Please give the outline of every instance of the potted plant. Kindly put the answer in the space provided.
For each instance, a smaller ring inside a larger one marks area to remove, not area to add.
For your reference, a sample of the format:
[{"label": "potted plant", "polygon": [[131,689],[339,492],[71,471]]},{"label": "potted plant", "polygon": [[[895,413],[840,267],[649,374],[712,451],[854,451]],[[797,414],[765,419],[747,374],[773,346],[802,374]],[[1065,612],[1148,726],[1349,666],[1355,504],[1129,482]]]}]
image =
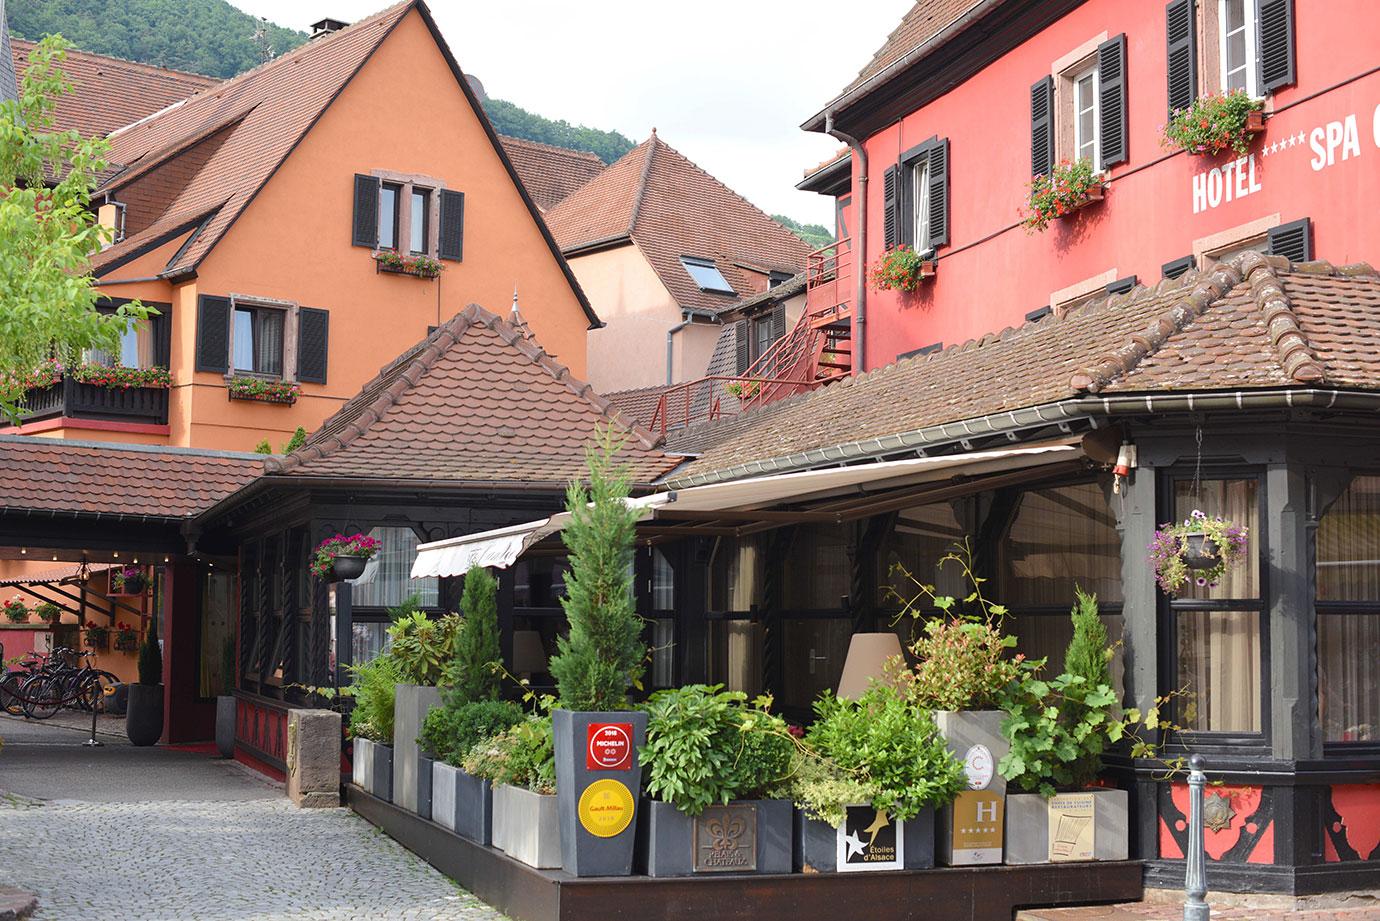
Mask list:
[{"label": "potted plant", "polygon": [[295,402],[300,391],[300,383],[281,380],[269,380],[261,378],[245,376],[238,376],[229,380],[227,387],[228,399],[284,404],[291,404]]},{"label": "potted plant", "polygon": [[432,777],[430,759],[426,760],[426,771],[422,771],[422,753],[417,741],[427,714],[441,700],[440,683],[446,667],[454,655],[463,620],[459,615],[451,614],[432,621],[423,611],[414,610],[396,618],[388,630],[390,641],[387,654],[395,661],[399,675],[394,702],[393,803],[413,812],[420,813],[423,806],[429,818]]},{"label": "potted plant", "polygon": [[432,709],[427,715],[419,741],[431,757],[431,819],[467,839],[483,845],[492,843],[491,780],[470,773],[464,768],[465,759],[473,749],[488,742],[524,720],[522,708],[514,702],[489,699],[460,702],[454,697],[448,697],[446,705]]},{"label": "potted plant", "polygon": [[554,869],[562,866],[562,842],[557,796],[558,788],[550,717],[528,718],[473,748],[463,761],[464,771],[492,783],[492,845],[519,861],[539,869]]},{"label": "potted plant", "polygon": [[131,596],[142,595],[146,588],[146,577],[143,569],[138,566],[131,565],[114,568],[111,572],[110,594],[114,595]]},{"label": "potted plant", "polygon": [[926,868],[934,865],[934,808],[951,802],[966,785],[962,763],[951,754],[930,713],[915,706],[890,687],[877,683],[854,700],[838,698],[827,692],[814,704],[816,719],[804,739],[809,752],[791,780],[789,790],[797,808],[794,868],[804,872],[839,872]]},{"label": "potted plant", "polygon": [[44,601],[35,606],[34,611],[41,621],[55,627],[61,620],[62,611],[56,604]]},{"label": "potted plant", "polygon": [[359,787],[379,799],[391,801],[393,778],[392,744],[394,737],[394,719],[396,686],[403,677],[396,661],[387,651],[367,662],[351,668],[352,681],[347,693],[355,702],[349,718],[349,734],[354,741],[352,759],[352,780]]},{"label": "potted plant", "polygon": [[309,572],[322,580],[328,582],[358,578],[362,574],[367,563],[381,548],[381,541],[366,534],[357,533],[350,535],[337,534],[322,541],[315,550]]},{"label": "potted plant", "polygon": [[1087,157],[1075,161],[1061,160],[1049,173],[1036,176],[1030,184],[1029,202],[1022,222],[1029,232],[1043,232],[1053,220],[1070,216],[1091,203],[1104,200],[1106,185]]},{"label": "potted plant", "polygon": [[22,624],[28,622],[29,612],[22,599],[18,596],[14,596],[5,602],[3,606],[4,613],[9,622],[13,624]]},{"label": "potted plant", "polygon": [[129,687],[126,720],[126,731],[129,741],[136,746],[153,746],[162,737],[164,718],[164,686],[162,682],[163,670],[161,650],[158,639],[151,628],[146,634],[140,647],[137,665],[138,681]]},{"label": "potted plant", "polygon": [[771,795],[791,775],[798,747],[784,720],[769,713],[771,698],[763,697],[748,704],[745,693],[723,690],[721,686],[695,685],[656,692],[647,702],[647,742],[640,753],[646,776],[646,794],[637,826],[639,870],[653,877],[683,876],[701,873],[790,873],[792,859],[792,802]]},{"label": "potted plant", "polygon": [[743,381],[732,381],[725,385],[725,389],[729,394],[742,399],[748,399],[758,394],[761,390],[762,382],[757,380],[745,380]]},{"label": "potted plant", "polygon": [[937,261],[930,255],[922,255],[906,244],[900,244],[886,250],[868,272],[875,290],[895,290],[910,293],[918,290],[923,282],[937,274]]},{"label": "potted plant", "polygon": [[1239,156],[1247,155],[1253,137],[1264,130],[1263,102],[1253,98],[1243,90],[1233,90],[1224,94],[1208,94],[1197,97],[1189,107],[1175,111],[1163,130],[1162,144],[1167,147],[1176,147],[1190,153],[1215,156],[1230,148]]},{"label": "potted plant", "polygon": [[572,517],[561,535],[569,552],[569,573],[565,579],[567,593],[561,600],[569,625],[569,635],[560,637],[549,668],[558,688],[559,706],[552,714],[560,816],[562,865],[573,876],[625,876],[631,873],[635,841],[634,820],[641,775],[637,752],[644,740],[647,713],[629,709],[627,691],[640,681],[648,651],[642,637],[643,623],[635,612],[633,588],[633,538],[637,513],[626,505],[632,475],[614,461],[624,442],[610,426],[602,426],[586,453],[590,479],[589,487],[573,481],[567,489],[566,507]]},{"label": "potted plant", "polygon": [[429,279],[438,277],[443,269],[443,263],[424,255],[405,255],[392,250],[378,250],[374,255],[377,270],[384,273],[407,274]]},{"label": "potted plant", "polygon": [[109,644],[110,627],[100,625],[88,619],[83,626],[83,639],[86,646],[93,650],[102,651],[107,649]]},{"label": "potted plant", "polygon": [[1210,517],[1196,508],[1183,522],[1160,525],[1149,548],[1149,560],[1154,567],[1158,584],[1166,594],[1175,595],[1191,581],[1198,587],[1215,587],[1226,571],[1243,558],[1248,544],[1248,529],[1219,517]]},{"label": "potted plant", "polygon": [[139,646],[139,637],[138,630],[133,626],[124,622],[118,622],[115,627],[114,650],[127,652],[137,650]]}]

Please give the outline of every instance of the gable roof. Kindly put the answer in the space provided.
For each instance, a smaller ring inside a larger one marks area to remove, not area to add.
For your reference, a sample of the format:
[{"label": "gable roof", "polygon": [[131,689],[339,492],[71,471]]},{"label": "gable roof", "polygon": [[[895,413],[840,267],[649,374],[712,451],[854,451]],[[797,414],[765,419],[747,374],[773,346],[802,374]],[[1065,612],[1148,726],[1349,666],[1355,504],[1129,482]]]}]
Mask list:
[{"label": "gable roof", "polygon": [[[669,441],[667,450],[701,455],[669,481],[678,486],[883,454],[994,432],[1015,424],[1022,410],[1093,398],[1083,408],[1118,395],[1329,387],[1380,391],[1380,279],[1368,264],[1336,268],[1325,262],[1289,264],[1285,259],[1248,253],[1215,269],[1099,300],[1059,317],[1050,317],[925,356],[913,357],[734,418],[695,427]],[[1064,417],[1052,409],[1031,415],[1032,423]]]},{"label": "gable roof", "polygon": [[584,450],[597,424],[615,422],[630,430],[624,456],[637,482],[648,483],[669,471],[680,461],[657,450],[654,438],[550,357],[528,334],[476,305],[470,305],[384,369],[290,456],[265,462],[269,473],[290,477],[333,477],[484,484],[502,489],[503,484],[561,484],[585,474]]},{"label": "gable roof", "polygon": [[[636,243],[681,309],[718,310],[756,291],[766,271],[803,272],[810,246],[661,140],[654,131],[650,137],[551,210],[545,217],[564,253],[572,256],[582,250],[629,241]],[[703,292],[680,263],[682,255],[713,260],[737,296]]]},{"label": "gable roof", "polygon": [[594,154],[504,135],[500,135],[500,142],[533,200],[542,211],[547,211],[588,182],[605,168],[605,164]]}]

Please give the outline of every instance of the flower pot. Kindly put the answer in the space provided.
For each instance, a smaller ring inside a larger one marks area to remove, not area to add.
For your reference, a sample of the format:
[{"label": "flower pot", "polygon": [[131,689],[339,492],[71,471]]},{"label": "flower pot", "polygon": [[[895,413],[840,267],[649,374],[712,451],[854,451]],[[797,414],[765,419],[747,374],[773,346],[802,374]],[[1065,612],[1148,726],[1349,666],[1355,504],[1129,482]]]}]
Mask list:
[{"label": "flower pot", "polygon": [[222,758],[234,758],[237,707],[236,698],[230,694],[217,697],[215,738],[217,749]]},{"label": "flower pot", "polygon": [[392,782],[392,747],[363,738],[355,738],[352,762],[352,779],[354,783],[375,797],[391,802]]},{"label": "flower pot", "polygon": [[153,746],[160,740],[163,731],[164,711],[164,685],[160,684],[152,685],[134,684],[129,686],[126,722],[126,731],[129,741],[136,746]]},{"label": "flower pot", "polygon": [[136,634],[130,633],[122,635],[117,633],[114,645],[115,650],[120,651],[136,651],[138,647],[138,638]]},{"label": "flower pot", "polygon": [[645,738],[647,715],[645,711],[581,712],[558,709],[552,712],[557,795],[559,799],[562,867],[573,876],[630,876],[635,847],[635,812],[641,777],[638,750]]},{"label": "flower pot", "polygon": [[1218,565],[1219,561],[1217,544],[1211,540],[1205,532],[1191,532],[1184,535],[1182,546],[1182,558],[1185,564],[1190,570],[1199,571],[1211,569]]},{"label": "flower pot", "polygon": [[[400,684],[396,686],[394,709],[393,783],[391,800],[394,804],[415,813],[418,805],[419,769],[420,747],[417,742],[426,714],[432,707],[440,705],[440,691],[436,687]],[[428,771],[427,784],[431,780]]]},{"label": "flower pot", "polygon": [[669,877],[719,873],[782,874],[791,872],[793,833],[793,806],[788,800],[735,801],[726,805],[709,806],[699,817],[688,816],[671,804],[643,798],[637,821],[637,865],[640,872],[652,877]]},{"label": "flower pot", "polygon": [[1263,110],[1258,109],[1254,109],[1247,112],[1247,116],[1244,130],[1249,134],[1256,134],[1265,131],[1265,114]]},{"label": "flower pot", "polygon": [[539,869],[554,869],[562,866],[560,818],[556,795],[539,794],[527,789],[498,784],[493,790],[493,844],[518,861]]},{"label": "flower pot", "polygon": [[123,581],[122,593],[126,595],[142,595],[146,586],[146,578],[142,573],[135,576],[126,576]]},{"label": "flower pot", "polygon": [[911,820],[888,819],[873,836],[871,829],[882,816],[869,805],[847,806],[848,815],[843,827],[837,828],[808,817],[801,809],[794,810],[795,825],[793,867],[798,872],[855,872],[900,869],[927,869],[934,866],[934,810],[927,807]]},{"label": "flower pot", "polygon": [[1128,795],[1126,790],[1095,788],[1074,793],[1057,795],[1051,799],[1032,793],[1007,795],[1006,814],[1006,864],[1029,864],[1077,860],[1126,860],[1129,852]]},{"label": "flower pot", "polygon": [[368,558],[361,556],[336,555],[332,561],[332,570],[337,581],[354,579],[363,574]]},{"label": "flower pot", "polygon": [[951,805],[942,808],[938,815],[939,831],[938,862],[953,866],[998,864],[1002,863],[1003,829],[1002,813],[1006,788],[1005,780],[996,770],[996,765],[1010,748],[1000,728],[1007,714],[999,710],[977,711],[937,711],[934,715],[936,723],[950,750],[964,763],[968,786]]},{"label": "flower pot", "polygon": [[489,781],[469,774],[462,769],[440,761],[433,761],[431,768],[431,817],[436,823],[477,844],[498,846],[494,838],[493,813],[493,795]]}]

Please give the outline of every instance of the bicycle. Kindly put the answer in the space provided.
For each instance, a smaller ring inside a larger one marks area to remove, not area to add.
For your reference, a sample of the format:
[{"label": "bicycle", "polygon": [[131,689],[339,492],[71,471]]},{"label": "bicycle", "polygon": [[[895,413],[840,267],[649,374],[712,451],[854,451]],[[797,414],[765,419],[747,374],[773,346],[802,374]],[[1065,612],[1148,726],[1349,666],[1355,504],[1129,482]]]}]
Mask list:
[{"label": "bicycle", "polygon": [[[64,649],[55,651],[42,668],[23,681],[19,688],[17,696],[22,699],[24,716],[40,720],[51,718],[60,709],[73,706],[90,711],[102,707],[104,699],[103,681],[113,680],[114,676],[91,666],[90,661],[95,652],[86,650],[79,654]],[[54,657],[60,660],[65,657],[83,659],[80,666],[63,662],[53,663]]]}]

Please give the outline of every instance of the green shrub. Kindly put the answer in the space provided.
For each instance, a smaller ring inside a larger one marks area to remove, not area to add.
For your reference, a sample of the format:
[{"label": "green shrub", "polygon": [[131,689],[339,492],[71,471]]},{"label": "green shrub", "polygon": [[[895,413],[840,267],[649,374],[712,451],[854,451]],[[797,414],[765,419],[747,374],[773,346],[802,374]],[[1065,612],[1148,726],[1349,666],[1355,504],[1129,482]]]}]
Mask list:
[{"label": "green shrub", "polygon": [[151,628],[146,634],[144,640],[139,649],[137,660],[138,683],[142,685],[157,685],[162,683],[163,673],[163,665],[161,651],[158,640]]},{"label": "green shrub", "polygon": [[648,719],[647,742],[640,752],[650,794],[689,815],[699,815],[707,805],[760,797],[789,774],[796,746],[783,720],[766,712],[767,700],[760,700],[749,706],[743,692],[721,690],[721,686],[696,685],[656,692],[647,702]]},{"label": "green shrub", "polygon": [[367,663],[351,667],[352,681],[349,693],[355,703],[350,715],[349,725],[351,735],[390,745],[394,742],[394,704],[397,684],[404,681],[404,676],[396,660],[385,652]]},{"label": "green shrub", "polygon": [[473,567],[466,573],[461,606],[464,616],[464,622],[458,633],[454,658],[447,670],[444,681],[451,689],[450,693],[461,703],[487,699],[497,699],[500,694],[501,676],[494,668],[502,659],[499,641],[496,595],[497,581],[486,567]]},{"label": "green shrub", "polygon": [[523,721],[524,713],[519,705],[511,701],[483,700],[456,706],[433,707],[426,716],[418,742],[436,758],[454,766],[461,766],[464,758],[474,747]]},{"label": "green shrub", "polygon": [[808,751],[795,763],[791,776],[782,784],[781,793],[810,817],[832,826],[842,825],[845,819],[845,806],[852,804],[872,802],[878,795],[878,788],[866,778],[862,772],[845,770],[836,763],[812,751]]},{"label": "green shrub", "polygon": [[541,794],[554,794],[556,790],[553,737],[550,717],[531,717],[473,748],[462,762],[463,769],[472,775],[488,779],[493,783],[525,788]]},{"label": "green shrub", "polygon": [[1083,677],[1089,686],[1107,685],[1112,684],[1110,664],[1113,652],[1106,629],[1099,615],[1099,609],[1096,595],[1090,595],[1076,587],[1076,601],[1071,613],[1074,630],[1072,639],[1066,650],[1064,660],[1064,672]]},{"label": "green shrub", "polygon": [[387,629],[391,642],[385,654],[395,660],[401,677],[399,682],[428,686],[439,685],[456,651],[456,640],[463,621],[458,615],[449,614],[435,620],[429,618],[424,612],[414,611],[398,619]]}]

